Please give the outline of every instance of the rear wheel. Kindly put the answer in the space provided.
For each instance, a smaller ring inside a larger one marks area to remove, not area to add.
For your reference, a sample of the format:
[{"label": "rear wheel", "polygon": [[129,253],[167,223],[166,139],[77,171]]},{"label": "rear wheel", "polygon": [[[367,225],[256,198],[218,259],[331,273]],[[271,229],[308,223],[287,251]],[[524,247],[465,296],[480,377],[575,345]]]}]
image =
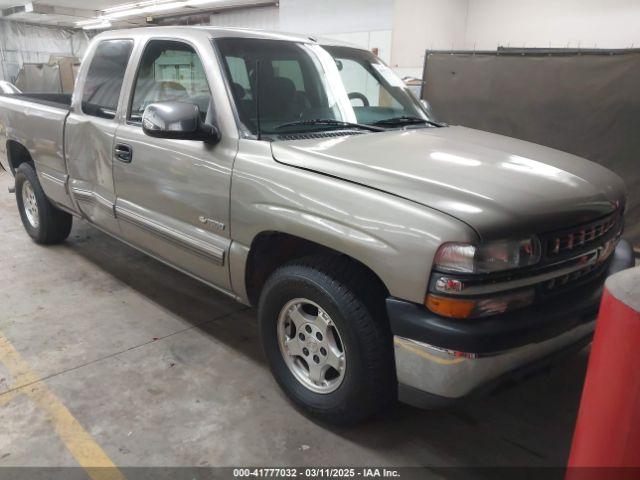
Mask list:
[{"label": "rear wheel", "polygon": [[16,199],[22,222],[27,232],[36,243],[43,244],[55,244],[64,241],[70,233],[72,225],[72,216],[54,207],[46,196],[39,182],[34,168],[29,163],[22,163],[17,169],[15,177],[15,189]]},{"label": "rear wheel", "polygon": [[396,399],[396,385],[391,333],[384,312],[384,292],[362,268],[344,257],[320,256],[293,262],[282,267],[272,274],[263,288],[260,300],[259,313],[262,344],[273,374],[281,387],[294,403],[307,413],[324,421],[337,424],[348,424],[360,421],[382,409]]}]

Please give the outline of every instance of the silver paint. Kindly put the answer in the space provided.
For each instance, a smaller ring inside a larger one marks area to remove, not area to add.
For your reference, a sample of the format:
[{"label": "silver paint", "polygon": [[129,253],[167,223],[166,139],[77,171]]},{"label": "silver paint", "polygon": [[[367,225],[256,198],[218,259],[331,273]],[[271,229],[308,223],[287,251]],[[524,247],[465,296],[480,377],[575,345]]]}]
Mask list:
[{"label": "silver paint", "polygon": [[611,212],[616,201],[624,202],[624,184],[617,175],[601,166],[564,152],[503,136],[461,127],[449,127],[393,131],[328,139],[273,142],[273,156],[281,163],[311,170],[373,187],[441,211],[460,219],[478,231],[483,240],[501,239],[550,231],[586,222]]}]

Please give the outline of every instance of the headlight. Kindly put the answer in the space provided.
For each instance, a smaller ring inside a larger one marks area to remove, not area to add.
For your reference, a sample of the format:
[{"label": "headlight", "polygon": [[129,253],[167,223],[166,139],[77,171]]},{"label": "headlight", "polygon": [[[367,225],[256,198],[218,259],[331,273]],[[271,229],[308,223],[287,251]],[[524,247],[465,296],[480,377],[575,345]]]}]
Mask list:
[{"label": "headlight", "polygon": [[438,249],[434,261],[434,270],[446,272],[479,274],[496,272],[529,266],[537,263],[540,259],[541,246],[539,241],[535,236],[527,239],[514,241],[510,240],[497,241],[479,245],[474,245],[462,243],[445,243]]}]

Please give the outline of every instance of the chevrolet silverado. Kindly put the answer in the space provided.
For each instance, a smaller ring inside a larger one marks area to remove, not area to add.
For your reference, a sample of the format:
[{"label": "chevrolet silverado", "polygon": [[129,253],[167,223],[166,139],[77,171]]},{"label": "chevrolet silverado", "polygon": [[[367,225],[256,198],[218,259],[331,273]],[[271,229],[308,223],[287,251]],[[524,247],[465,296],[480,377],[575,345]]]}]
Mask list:
[{"label": "chevrolet silverado", "polygon": [[0,97],[0,163],[14,176],[17,205],[26,231],[37,244],[55,244],[67,239],[74,216],[240,301],[257,307],[263,351],[276,380],[292,401],[310,415],[335,423],[359,422],[397,399],[423,408],[453,402],[589,343],[605,277],[632,264],[632,251],[621,237],[625,197],[623,181],[607,169],[576,156],[515,139],[438,122],[388,66],[366,50],[314,37],[208,27],[158,27],[111,31],[95,36],[83,60],[73,95],[19,93]]}]

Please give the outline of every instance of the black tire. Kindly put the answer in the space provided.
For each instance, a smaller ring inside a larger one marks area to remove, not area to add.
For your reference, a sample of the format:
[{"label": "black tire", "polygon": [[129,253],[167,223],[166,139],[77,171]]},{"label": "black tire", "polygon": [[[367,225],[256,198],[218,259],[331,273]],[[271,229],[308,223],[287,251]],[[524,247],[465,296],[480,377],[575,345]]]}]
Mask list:
[{"label": "black tire", "polygon": [[[60,243],[64,241],[68,236],[72,227],[72,216],[69,214],[60,210],[53,206],[46,196],[40,184],[33,166],[27,163],[22,163],[16,171],[15,180],[15,193],[18,207],[23,225],[28,234],[36,243],[48,245]],[[23,198],[23,190],[27,182],[31,186],[37,207],[37,216],[38,220],[37,225],[33,225],[30,221],[25,210]]]},{"label": "black tire", "polygon": [[[294,403],[306,413],[322,421],[342,425],[360,422],[394,402],[397,397],[397,382],[395,376],[392,337],[386,315],[384,290],[364,268],[344,256],[323,256],[305,258],[282,266],[269,277],[261,293],[259,305],[259,319],[262,344],[272,372],[279,385]],[[345,348],[346,366],[342,382],[336,390],[329,393],[316,393],[299,381],[287,365],[280,350],[277,325],[280,312],[287,303],[296,298],[308,299],[320,306],[331,318]]]}]

